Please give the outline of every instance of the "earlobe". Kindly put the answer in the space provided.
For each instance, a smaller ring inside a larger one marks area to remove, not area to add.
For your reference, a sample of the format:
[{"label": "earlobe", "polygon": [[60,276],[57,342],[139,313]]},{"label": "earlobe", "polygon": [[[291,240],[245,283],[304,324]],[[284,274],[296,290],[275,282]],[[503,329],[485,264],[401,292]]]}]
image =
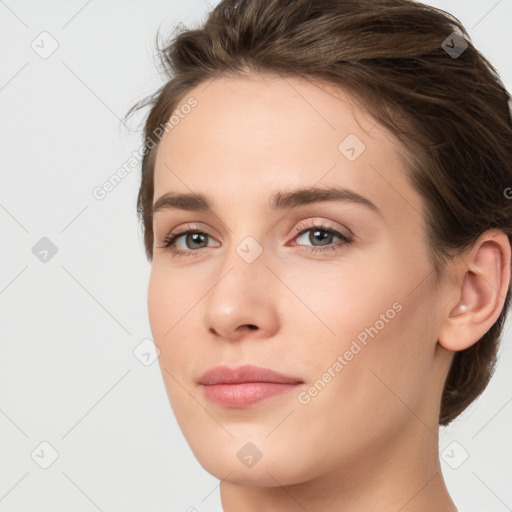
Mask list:
[{"label": "earlobe", "polygon": [[492,326],[498,318],[503,308],[510,281],[511,249],[507,235],[499,230],[487,230],[477,241],[469,252],[457,265],[457,272],[461,277],[453,282],[458,289],[456,294],[459,298],[456,304],[449,306],[446,316],[443,320],[438,338],[440,345],[449,350],[456,351],[464,350],[478,341]]}]

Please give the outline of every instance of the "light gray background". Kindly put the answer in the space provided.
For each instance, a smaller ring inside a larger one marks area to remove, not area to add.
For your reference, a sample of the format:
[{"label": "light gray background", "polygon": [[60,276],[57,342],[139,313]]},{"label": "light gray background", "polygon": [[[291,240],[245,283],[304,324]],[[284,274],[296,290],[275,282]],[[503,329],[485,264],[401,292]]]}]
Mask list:
[{"label": "light gray background", "polygon": [[[196,461],[177,426],[166,396],[157,362],[146,367],[132,354],[135,347],[151,334],[147,317],[146,294],[150,267],[145,258],[134,207],[140,179],[138,166],[102,201],[93,198],[92,189],[103,184],[141,145],[140,135],[121,129],[119,119],[135,101],[156,89],[162,81],[153,63],[154,37],[158,26],[171,28],[174,23],[196,24],[213,5],[203,0],[99,1],[37,1],[0,0],[0,138],[2,145],[0,203],[1,241],[0,306],[1,322],[0,371],[0,512],[117,511],[221,511],[217,479],[205,472]],[[512,421],[512,347],[508,329],[498,369],[483,397],[453,425],[441,432],[440,449],[444,454],[442,465],[448,487],[461,511],[501,512],[512,509],[511,429]],[[437,1],[427,2],[455,14],[467,28],[476,46],[495,64],[508,89],[512,90],[512,0]],[[59,251],[44,264],[31,251],[42,237],[48,237]],[[60,46],[45,60],[30,47],[34,40],[42,52],[52,47],[48,36],[38,36],[46,30]],[[47,470],[38,465],[51,462],[52,452],[42,441],[50,443],[60,456]]]}]

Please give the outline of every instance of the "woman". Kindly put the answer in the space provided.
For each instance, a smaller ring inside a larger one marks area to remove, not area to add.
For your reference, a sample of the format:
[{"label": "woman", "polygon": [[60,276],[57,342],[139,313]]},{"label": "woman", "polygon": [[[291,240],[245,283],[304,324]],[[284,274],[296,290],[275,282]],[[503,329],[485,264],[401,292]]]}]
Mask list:
[{"label": "woman", "polygon": [[447,13],[409,0],[310,1],[306,0],[223,0],[200,28],[183,31],[161,51],[170,80],[143,105],[152,105],[145,126],[145,153],[137,208],[143,225],[146,254],[152,263],[148,294],[149,318],[169,399],[184,435],[201,465],[219,480],[223,511],[457,511],[443,481],[438,454],[438,426],[448,424],[481,394],[490,378],[510,298],[512,210],[507,190],[512,182],[512,127],[508,94],[491,64],[473,47],[462,24]]}]

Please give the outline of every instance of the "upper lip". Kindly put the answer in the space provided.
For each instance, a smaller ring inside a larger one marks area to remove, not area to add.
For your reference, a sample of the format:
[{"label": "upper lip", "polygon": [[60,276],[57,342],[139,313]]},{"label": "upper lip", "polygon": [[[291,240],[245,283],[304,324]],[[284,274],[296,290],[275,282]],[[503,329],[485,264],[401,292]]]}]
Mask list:
[{"label": "upper lip", "polygon": [[198,379],[198,383],[204,385],[229,384],[236,384],[254,382],[263,382],[289,384],[298,384],[304,382],[297,378],[285,375],[270,369],[249,365],[244,365],[234,368],[230,368],[226,366],[217,366],[212,368],[206,372]]}]

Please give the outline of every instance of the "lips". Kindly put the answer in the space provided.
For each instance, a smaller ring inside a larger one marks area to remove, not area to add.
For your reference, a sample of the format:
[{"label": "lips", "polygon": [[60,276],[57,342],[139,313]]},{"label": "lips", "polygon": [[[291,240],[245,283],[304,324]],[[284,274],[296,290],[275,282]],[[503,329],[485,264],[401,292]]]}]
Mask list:
[{"label": "lips", "polygon": [[304,382],[300,379],[286,375],[272,370],[251,365],[245,365],[235,368],[230,368],[226,366],[218,366],[209,370],[198,379],[198,384],[200,384],[207,399],[219,405],[230,408],[245,408],[267,399],[287,393]]}]

